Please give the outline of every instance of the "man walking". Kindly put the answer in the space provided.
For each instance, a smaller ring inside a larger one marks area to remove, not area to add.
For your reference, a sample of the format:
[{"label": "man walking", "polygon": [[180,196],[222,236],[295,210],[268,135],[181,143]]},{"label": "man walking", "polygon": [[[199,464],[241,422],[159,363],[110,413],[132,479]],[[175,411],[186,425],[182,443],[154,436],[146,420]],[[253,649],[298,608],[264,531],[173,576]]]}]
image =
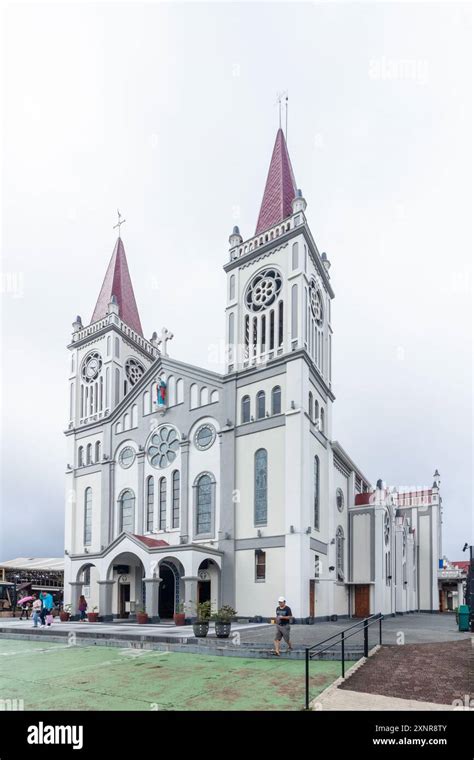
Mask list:
[{"label": "man walking", "polygon": [[290,607],[286,605],[286,599],[281,595],[278,600],[279,603],[276,609],[276,631],[274,644],[275,648],[273,654],[280,657],[280,643],[282,638],[283,638],[288,648],[288,652],[292,651],[292,646],[290,640],[290,622],[292,618],[292,612]]}]

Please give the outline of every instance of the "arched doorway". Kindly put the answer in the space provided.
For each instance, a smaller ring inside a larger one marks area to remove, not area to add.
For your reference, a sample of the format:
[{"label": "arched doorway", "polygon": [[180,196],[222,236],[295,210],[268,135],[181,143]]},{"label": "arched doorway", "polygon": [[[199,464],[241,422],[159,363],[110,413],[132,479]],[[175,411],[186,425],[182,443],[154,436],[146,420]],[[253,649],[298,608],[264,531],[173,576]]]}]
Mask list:
[{"label": "arched doorway", "polygon": [[159,568],[161,581],[159,592],[159,616],[161,620],[172,619],[175,611],[176,589],[176,580],[175,573],[172,566],[166,562],[162,562]]},{"label": "arched doorway", "polygon": [[131,552],[122,552],[114,557],[111,561],[107,573],[107,579],[115,581],[112,593],[112,614],[120,619],[127,619],[135,614],[137,610],[144,606],[145,600],[144,578],[145,574],[144,564],[138,556]]}]

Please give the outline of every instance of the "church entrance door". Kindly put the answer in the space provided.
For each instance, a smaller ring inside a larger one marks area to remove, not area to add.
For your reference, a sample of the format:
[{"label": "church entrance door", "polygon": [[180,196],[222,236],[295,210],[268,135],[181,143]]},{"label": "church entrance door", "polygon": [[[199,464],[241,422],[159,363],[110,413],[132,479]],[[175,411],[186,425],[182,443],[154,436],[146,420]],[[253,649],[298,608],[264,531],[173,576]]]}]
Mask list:
[{"label": "church entrance door", "polygon": [[175,577],[173,572],[169,566],[163,563],[160,566],[160,576],[162,580],[159,591],[159,616],[161,620],[172,620],[175,610]]},{"label": "church entrance door", "polygon": [[129,612],[129,607],[128,603],[130,602],[130,584],[124,583],[119,583],[119,618],[128,618],[130,613]]},{"label": "church entrance door", "polygon": [[211,580],[198,581],[198,598],[199,604],[211,600]]},{"label": "church entrance door", "polygon": [[370,615],[370,585],[355,585],[355,617],[365,618]]}]

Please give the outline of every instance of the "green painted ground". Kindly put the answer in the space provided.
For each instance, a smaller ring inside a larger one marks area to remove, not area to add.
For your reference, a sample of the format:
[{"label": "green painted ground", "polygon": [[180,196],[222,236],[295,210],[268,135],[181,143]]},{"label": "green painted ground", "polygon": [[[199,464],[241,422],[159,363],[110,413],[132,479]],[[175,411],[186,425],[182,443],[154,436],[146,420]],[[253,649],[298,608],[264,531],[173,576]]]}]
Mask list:
[{"label": "green painted ground", "polygon": [[[260,660],[137,650],[101,646],[73,647],[47,642],[0,639],[0,699],[23,699],[25,710],[189,710],[300,710],[304,703],[304,661],[290,661],[285,655],[280,659]],[[311,696],[315,697],[340,674],[340,662],[311,662]]]}]

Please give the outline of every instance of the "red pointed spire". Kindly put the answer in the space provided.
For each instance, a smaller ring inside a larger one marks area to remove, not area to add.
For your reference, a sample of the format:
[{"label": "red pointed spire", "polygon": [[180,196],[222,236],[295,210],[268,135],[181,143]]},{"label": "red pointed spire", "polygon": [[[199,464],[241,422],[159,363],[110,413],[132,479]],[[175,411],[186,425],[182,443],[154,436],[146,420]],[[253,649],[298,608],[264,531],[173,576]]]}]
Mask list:
[{"label": "red pointed spire", "polygon": [[106,313],[113,294],[116,298],[119,308],[119,316],[130,328],[143,337],[143,332],[130,276],[123,243],[120,236],[117,241],[110,261],[105,276],[92,318],[92,323],[104,317]]},{"label": "red pointed spire", "polygon": [[257,235],[286,218],[292,214],[292,202],[296,195],[296,184],[283,131],[279,128],[276,138],[267,178],[255,234]]}]

